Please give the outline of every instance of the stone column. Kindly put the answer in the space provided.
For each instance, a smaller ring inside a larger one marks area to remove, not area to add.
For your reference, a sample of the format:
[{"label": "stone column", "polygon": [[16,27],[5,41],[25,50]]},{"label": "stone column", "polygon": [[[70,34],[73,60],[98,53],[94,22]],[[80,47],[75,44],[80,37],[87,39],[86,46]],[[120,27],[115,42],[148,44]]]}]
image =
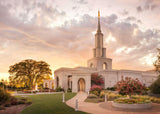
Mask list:
[{"label": "stone column", "polygon": [[89,92],[89,91],[91,87],[91,74],[88,74],[85,79],[86,87],[85,92]]},{"label": "stone column", "polygon": [[76,76],[74,75],[72,75],[72,92],[78,92],[78,81]]}]

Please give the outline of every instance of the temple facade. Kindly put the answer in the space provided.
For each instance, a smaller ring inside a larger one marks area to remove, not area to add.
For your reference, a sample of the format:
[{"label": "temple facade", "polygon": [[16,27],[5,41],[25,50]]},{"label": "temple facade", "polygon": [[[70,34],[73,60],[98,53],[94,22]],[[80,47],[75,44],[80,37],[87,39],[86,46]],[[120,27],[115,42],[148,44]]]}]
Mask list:
[{"label": "temple facade", "polygon": [[91,86],[91,74],[93,73],[97,73],[103,77],[104,81],[104,88],[111,87],[113,87],[117,82],[117,81],[121,80],[121,76],[126,77],[130,77],[134,79],[138,78],[141,82],[147,86],[148,86],[154,81],[157,79],[157,73],[155,72],[148,71],[144,71],[124,70],[120,70],[112,69],[112,59],[106,57],[106,49],[103,45],[103,33],[101,32],[100,19],[100,13],[98,10],[98,21],[97,32],[95,35],[95,47],[93,50],[93,58],[92,58],[87,61],[87,67],[66,68],[61,68],[57,69],[54,73],[54,89],[58,87],[61,87],[65,89],[66,90],[70,88],[71,90],[72,88],[72,92],[84,91],[87,92],[90,90]]}]

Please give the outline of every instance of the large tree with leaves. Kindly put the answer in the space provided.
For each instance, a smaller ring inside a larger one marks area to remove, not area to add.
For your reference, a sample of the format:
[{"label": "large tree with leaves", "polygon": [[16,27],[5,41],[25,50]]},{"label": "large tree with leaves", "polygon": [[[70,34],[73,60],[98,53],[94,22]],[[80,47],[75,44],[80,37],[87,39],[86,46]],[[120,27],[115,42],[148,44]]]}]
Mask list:
[{"label": "large tree with leaves", "polygon": [[10,77],[10,81],[14,81],[12,82],[18,84],[22,85],[26,85],[31,89],[35,89],[35,87],[36,83],[37,83],[43,80],[43,79],[47,79],[49,75],[53,75],[52,74],[50,67],[49,69],[50,65],[43,61],[36,61],[31,59],[27,59],[27,60],[22,61],[11,66],[10,67],[8,72],[9,72],[11,76]]},{"label": "large tree with leaves", "polygon": [[159,53],[157,56],[157,59],[154,63],[155,69],[159,74],[160,76],[160,49],[157,49]]},{"label": "large tree with leaves", "polygon": [[157,56],[157,60],[154,62],[155,70],[158,74],[159,75],[156,81],[151,84],[150,88],[152,93],[159,94],[160,94],[160,49],[158,49],[159,53]]}]

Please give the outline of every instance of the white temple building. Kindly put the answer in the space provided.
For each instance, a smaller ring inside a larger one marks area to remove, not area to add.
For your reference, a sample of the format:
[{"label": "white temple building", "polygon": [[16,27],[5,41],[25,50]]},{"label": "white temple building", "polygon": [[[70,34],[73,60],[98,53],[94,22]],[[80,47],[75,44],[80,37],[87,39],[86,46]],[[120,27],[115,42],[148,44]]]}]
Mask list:
[{"label": "white temple building", "polygon": [[103,45],[103,33],[101,32],[100,21],[100,14],[98,11],[98,23],[97,32],[95,35],[95,46],[93,50],[93,58],[89,59],[87,62],[88,67],[84,67],[68,68],[61,68],[57,69],[54,73],[54,89],[55,89],[59,86],[65,89],[66,90],[70,88],[71,90],[72,88],[72,92],[84,91],[87,92],[90,90],[91,86],[91,74],[93,73],[97,73],[103,77],[104,81],[104,88],[111,87],[113,87],[117,82],[117,81],[121,80],[121,76],[126,77],[130,77],[134,79],[138,78],[141,82],[147,86],[148,86],[154,81],[157,79],[157,74],[156,72],[144,71],[125,70],[118,70],[112,69],[112,59],[106,57],[106,49]]}]

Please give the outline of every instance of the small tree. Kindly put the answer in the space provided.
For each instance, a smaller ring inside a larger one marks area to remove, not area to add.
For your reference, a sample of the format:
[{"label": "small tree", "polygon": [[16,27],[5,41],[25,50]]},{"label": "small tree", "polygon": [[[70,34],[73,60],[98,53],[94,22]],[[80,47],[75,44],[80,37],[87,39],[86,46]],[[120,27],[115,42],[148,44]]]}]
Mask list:
[{"label": "small tree", "polygon": [[99,73],[93,73],[91,76],[91,84],[94,85],[100,85],[104,84],[104,81],[102,76],[100,75],[97,74]]},{"label": "small tree", "polygon": [[126,77],[124,81],[123,77],[122,75],[122,79],[116,83],[118,84],[114,85],[116,86],[117,90],[119,93],[119,94],[124,95],[129,95],[130,99],[131,97],[131,95],[136,94],[142,94],[142,91],[143,93],[146,89],[146,87],[142,85],[142,83],[137,79],[134,80],[134,79],[127,77]]}]

